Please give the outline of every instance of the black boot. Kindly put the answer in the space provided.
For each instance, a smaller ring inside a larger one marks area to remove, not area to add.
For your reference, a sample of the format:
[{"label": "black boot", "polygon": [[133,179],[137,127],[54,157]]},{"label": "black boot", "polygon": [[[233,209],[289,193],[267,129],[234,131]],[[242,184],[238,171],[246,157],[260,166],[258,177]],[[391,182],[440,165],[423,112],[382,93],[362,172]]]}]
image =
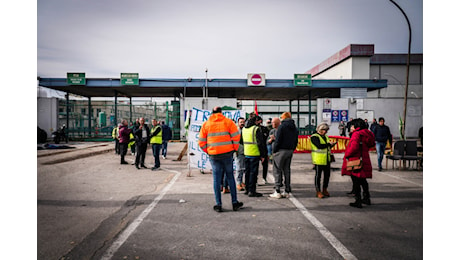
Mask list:
[{"label": "black boot", "polygon": [[369,192],[363,192],[363,195],[362,204],[371,205],[370,195]]},{"label": "black boot", "polygon": [[362,208],[362,204],[361,200],[355,199],[357,200],[353,203],[349,203],[350,206],[358,208]]},{"label": "black boot", "polygon": [[356,195],[355,198],[355,202],[353,203],[349,203],[350,206],[358,208],[362,208],[362,205],[361,194],[354,194]]}]

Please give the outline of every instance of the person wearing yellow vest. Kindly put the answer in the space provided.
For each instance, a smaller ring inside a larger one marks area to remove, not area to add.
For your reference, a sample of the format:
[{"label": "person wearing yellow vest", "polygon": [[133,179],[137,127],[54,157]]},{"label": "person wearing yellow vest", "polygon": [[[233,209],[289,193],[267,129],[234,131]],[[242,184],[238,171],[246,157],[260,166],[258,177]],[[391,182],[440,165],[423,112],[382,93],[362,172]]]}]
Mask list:
[{"label": "person wearing yellow vest", "polygon": [[123,124],[119,124],[113,128],[112,133],[112,137],[115,141],[115,152],[116,154],[120,154],[119,136],[119,127]]},{"label": "person wearing yellow vest", "polygon": [[264,194],[256,192],[257,180],[258,175],[259,161],[263,163],[267,156],[267,147],[261,130],[256,124],[258,117],[256,116],[249,119],[246,125],[242,131],[242,143],[244,144],[245,164],[245,177],[246,189],[245,194],[251,197],[260,197]]},{"label": "person wearing yellow vest", "polygon": [[[310,137],[312,150],[311,153],[312,158],[312,162],[315,166],[315,178],[316,196],[319,198],[329,197],[330,195],[327,190],[329,182],[330,174],[331,153],[331,149],[336,143],[329,140],[329,138],[326,134],[329,129],[328,123],[322,122],[317,127],[317,132]],[[323,188],[321,192],[320,186],[322,172],[324,172]]]},{"label": "person wearing yellow vest", "polygon": [[150,136],[150,142],[152,145],[152,150],[155,163],[153,168],[152,166],[152,170],[156,170],[160,168],[160,155],[162,144],[162,128],[160,124],[159,125],[160,122],[153,118]]},{"label": "person wearing yellow vest", "polygon": [[243,203],[237,200],[237,195],[235,181],[233,174],[233,154],[239,149],[240,134],[236,125],[233,121],[222,114],[222,107],[215,107],[212,112],[212,115],[202,124],[199,135],[198,142],[199,147],[206,153],[208,153],[212,168],[213,180],[213,185],[216,204],[213,209],[217,212],[222,212],[222,205],[220,189],[223,177],[226,178],[230,188],[233,210],[236,211],[243,206]]}]

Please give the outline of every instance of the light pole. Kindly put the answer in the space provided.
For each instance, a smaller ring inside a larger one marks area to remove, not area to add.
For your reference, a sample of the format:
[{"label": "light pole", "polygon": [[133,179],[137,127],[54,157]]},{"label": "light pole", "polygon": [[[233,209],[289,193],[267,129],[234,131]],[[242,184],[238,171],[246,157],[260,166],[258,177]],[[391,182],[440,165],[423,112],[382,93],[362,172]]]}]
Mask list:
[{"label": "light pole", "polygon": [[203,89],[203,93],[202,108],[204,109],[208,109],[208,91],[208,68],[206,68],[205,71],[206,75],[204,88]]},{"label": "light pole", "polygon": [[405,87],[404,104],[403,119],[403,123],[401,133],[401,138],[405,140],[406,119],[407,105],[408,88],[409,80],[409,69],[410,65],[411,45],[411,27],[410,22],[406,14],[402,8],[396,3],[392,0],[388,0],[392,3],[401,11],[405,18],[407,22],[409,30],[409,34],[408,51],[406,66],[406,83]]}]

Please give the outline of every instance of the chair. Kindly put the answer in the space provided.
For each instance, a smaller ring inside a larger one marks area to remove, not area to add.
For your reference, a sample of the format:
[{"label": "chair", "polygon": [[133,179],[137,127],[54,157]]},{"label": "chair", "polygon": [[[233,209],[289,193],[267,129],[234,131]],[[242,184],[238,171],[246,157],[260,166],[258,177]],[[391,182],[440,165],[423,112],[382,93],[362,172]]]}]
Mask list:
[{"label": "chair", "polygon": [[405,152],[404,157],[403,155],[404,166],[405,168],[406,162],[407,161],[409,161],[409,168],[410,166],[410,161],[416,161],[417,170],[418,170],[420,165],[421,165],[421,161],[423,158],[424,157],[419,157],[417,153],[418,152],[417,145],[417,141],[413,140],[415,141],[406,141]]},{"label": "chair", "polygon": [[399,162],[399,168],[401,168],[401,160],[403,159],[405,150],[405,141],[396,141],[394,144],[393,150],[393,154],[391,155],[386,155],[386,169],[388,169],[388,159],[394,160],[393,161],[393,170],[394,168],[394,164],[395,160],[398,160]]}]

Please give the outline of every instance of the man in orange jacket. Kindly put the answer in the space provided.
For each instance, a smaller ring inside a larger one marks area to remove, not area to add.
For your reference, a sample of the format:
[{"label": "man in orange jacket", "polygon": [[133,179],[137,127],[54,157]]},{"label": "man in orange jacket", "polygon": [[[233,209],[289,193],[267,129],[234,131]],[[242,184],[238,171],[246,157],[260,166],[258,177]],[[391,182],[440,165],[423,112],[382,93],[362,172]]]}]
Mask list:
[{"label": "man in orange jacket", "polygon": [[198,144],[203,151],[209,155],[212,168],[214,192],[216,204],[213,209],[217,212],[222,212],[222,205],[220,188],[224,175],[230,187],[230,191],[232,200],[233,210],[236,211],[243,206],[243,202],[238,202],[235,181],[233,174],[233,153],[238,150],[240,137],[240,134],[236,125],[233,121],[222,114],[222,107],[215,107],[212,112],[212,114],[207,121],[203,123],[199,133]]}]

